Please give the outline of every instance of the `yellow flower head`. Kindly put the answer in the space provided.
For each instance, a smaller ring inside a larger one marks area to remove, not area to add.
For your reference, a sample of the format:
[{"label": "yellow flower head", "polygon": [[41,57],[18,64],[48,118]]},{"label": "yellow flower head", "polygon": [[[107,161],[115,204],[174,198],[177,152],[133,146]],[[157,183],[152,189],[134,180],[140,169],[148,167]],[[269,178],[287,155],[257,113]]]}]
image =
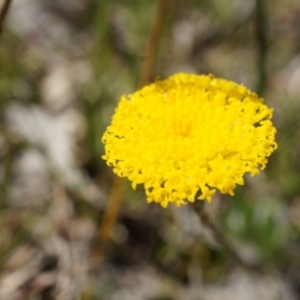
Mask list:
[{"label": "yellow flower head", "polygon": [[276,130],[271,122],[272,110],[265,105],[262,99],[245,87],[230,81],[215,78],[210,75],[198,75],[179,73],[165,80],[159,80],[143,88],[132,94],[122,96],[111,123],[104,134],[102,140],[105,145],[105,153],[103,157],[118,176],[127,177],[132,181],[133,189],[138,184],[144,184],[148,202],[155,201],[166,207],[170,201],[177,205],[184,204],[188,201],[193,202],[197,194],[197,199],[206,199],[210,201],[217,188],[221,193],[233,195],[233,191],[237,184],[244,185],[243,175],[248,171],[252,175],[257,174],[266,167],[267,159],[277,147],[275,140]]}]

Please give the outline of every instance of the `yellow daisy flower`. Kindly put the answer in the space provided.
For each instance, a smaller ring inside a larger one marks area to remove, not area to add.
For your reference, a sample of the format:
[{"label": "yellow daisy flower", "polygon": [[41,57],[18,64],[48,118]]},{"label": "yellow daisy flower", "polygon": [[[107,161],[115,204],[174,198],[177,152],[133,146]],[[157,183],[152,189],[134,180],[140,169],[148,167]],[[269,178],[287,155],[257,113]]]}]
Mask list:
[{"label": "yellow daisy flower", "polygon": [[252,175],[257,174],[266,167],[267,159],[277,147],[275,140],[276,130],[271,121],[273,109],[267,107],[261,98],[242,85],[222,79],[215,78],[210,75],[198,75],[178,73],[165,80],[160,80],[146,86],[132,94],[122,96],[111,122],[101,140],[105,145],[105,154],[103,158],[118,176],[130,178],[133,188],[138,184],[144,184],[148,202],[156,201],[165,207],[171,202],[177,205],[185,204],[187,201],[194,202],[196,194],[198,199],[211,201],[212,195],[218,190],[222,193],[232,195],[237,184],[244,185],[243,175],[248,171]]}]

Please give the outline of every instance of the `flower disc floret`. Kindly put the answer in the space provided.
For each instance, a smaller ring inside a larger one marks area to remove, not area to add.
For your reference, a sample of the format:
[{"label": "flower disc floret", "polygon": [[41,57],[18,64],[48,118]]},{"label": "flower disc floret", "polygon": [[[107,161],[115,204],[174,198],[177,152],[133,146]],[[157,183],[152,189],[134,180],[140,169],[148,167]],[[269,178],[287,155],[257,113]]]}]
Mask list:
[{"label": "flower disc floret", "polygon": [[267,159],[277,147],[275,140],[276,130],[271,121],[273,110],[265,105],[262,99],[245,87],[230,81],[215,78],[210,75],[198,75],[179,73],[165,80],[158,80],[132,94],[122,96],[111,122],[103,136],[102,140],[105,145],[105,154],[103,158],[118,176],[130,178],[133,188],[138,184],[144,184],[148,202],[156,201],[165,207],[171,202],[177,205],[184,204],[188,201],[193,202],[195,198],[210,201],[213,194],[218,190],[222,193],[232,195],[237,184],[243,185],[244,181],[243,176],[247,171],[253,176],[266,167]]}]

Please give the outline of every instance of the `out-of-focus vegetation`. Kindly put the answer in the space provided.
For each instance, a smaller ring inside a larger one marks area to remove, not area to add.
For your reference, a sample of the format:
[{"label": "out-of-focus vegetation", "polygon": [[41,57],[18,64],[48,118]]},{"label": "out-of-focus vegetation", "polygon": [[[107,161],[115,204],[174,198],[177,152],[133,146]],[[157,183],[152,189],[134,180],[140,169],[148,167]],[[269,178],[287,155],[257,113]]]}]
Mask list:
[{"label": "out-of-focus vegetation", "polygon": [[[126,180],[119,182],[101,159],[103,152],[101,137],[122,94],[130,93],[138,87],[153,24],[157,14],[159,1],[145,0],[118,1],[74,0],[12,0],[0,40],[0,299],[81,299],[85,300],[108,299],[136,300],[223,299],[300,299],[300,51],[300,5],[298,0],[207,0],[169,1],[163,20],[152,80],[158,77],[164,78],[176,72],[208,73],[241,83],[263,95],[268,105],[273,107],[279,148],[271,158],[267,169],[255,178],[247,177],[245,186],[239,187],[234,197],[217,195],[208,209],[244,260],[263,266],[264,273],[254,274],[244,269],[226,253],[201,224],[190,206],[162,208],[155,204],[147,204],[141,187],[134,192]],[[107,202],[116,196],[121,202]],[[118,217],[112,221],[114,212]]]}]

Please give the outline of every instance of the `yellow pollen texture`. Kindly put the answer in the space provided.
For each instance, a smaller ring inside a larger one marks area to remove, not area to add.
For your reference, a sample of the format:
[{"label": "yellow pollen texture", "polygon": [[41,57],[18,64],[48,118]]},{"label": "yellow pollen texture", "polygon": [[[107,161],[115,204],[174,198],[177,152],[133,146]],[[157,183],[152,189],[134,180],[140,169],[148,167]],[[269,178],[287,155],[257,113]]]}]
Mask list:
[{"label": "yellow pollen texture", "polygon": [[160,80],[146,86],[132,94],[122,96],[111,122],[101,140],[105,145],[105,154],[103,158],[118,176],[125,177],[132,181],[133,189],[138,184],[143,184],[145,189],[148,202],[155,201],[165,207],[171,202],[177,205],[185,204],[189,201],[193,202],[197,199],[211,201],[212,196],[218,189],[221,193],[232,195],[237,184],[244,185],[243,175],[248,172],[252,175],[257,174],[266,167],[267,159],[277,147],[275,140],[276,130],[271,121],[273,110],[265,105],[262,99],[245,87],[230,81],[215,78],[210,75],[198,75],[178,73],[165,80]]}]

